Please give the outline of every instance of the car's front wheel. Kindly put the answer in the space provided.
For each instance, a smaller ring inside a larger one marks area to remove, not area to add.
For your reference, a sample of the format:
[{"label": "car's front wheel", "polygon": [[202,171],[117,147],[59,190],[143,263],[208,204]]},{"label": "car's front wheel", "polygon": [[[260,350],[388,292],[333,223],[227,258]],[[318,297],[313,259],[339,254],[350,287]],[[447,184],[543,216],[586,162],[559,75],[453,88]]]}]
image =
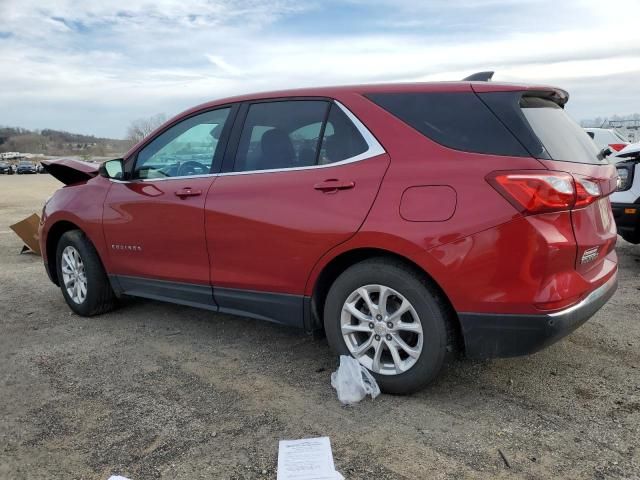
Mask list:
[{"label": "car's front wheel", "polygon": [[63,234],[58,243],[56,254],[57,275],[64,298],[71,309],[76,313],[83,316],[91,316],[107,312],[115,306],[116,299],[95,247],[80,230],[72,230]]},{"label": "car's front wheel", "polygon": [[448,344],[447,309],[438,291],[417,272],[400,262],[392,259],[378,258],[355,264],[340,275],[331,287],[326,300],[324,312],[324,325],[329,344],[336,353],[353,356],[374,375],[382,390],[389,393],[405,394],[417,391],[429,384],[437,375],[443,366]]}]

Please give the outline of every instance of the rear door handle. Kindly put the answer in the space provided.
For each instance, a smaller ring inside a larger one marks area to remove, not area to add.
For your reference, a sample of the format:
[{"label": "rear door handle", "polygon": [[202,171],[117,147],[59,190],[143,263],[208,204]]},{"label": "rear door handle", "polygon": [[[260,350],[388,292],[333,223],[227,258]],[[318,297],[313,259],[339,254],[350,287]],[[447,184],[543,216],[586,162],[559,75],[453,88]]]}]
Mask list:
[{"label": "rear door handle", "polygon": [[322,182],[318,183],[314,185],[314,189],[325,192],[334,192],[340,190],[344,190],[354,188],[356,182],[352,181],[343,181],[336,179],[329,179]]},{"label": "rear door handle", "polygon": [[198,196],[202,194],[202,190],[195,190],[189,187],[185,187],[185,188],[179,190],[175,192],[175,195],[183,199],[187,197],[196,196]]}]

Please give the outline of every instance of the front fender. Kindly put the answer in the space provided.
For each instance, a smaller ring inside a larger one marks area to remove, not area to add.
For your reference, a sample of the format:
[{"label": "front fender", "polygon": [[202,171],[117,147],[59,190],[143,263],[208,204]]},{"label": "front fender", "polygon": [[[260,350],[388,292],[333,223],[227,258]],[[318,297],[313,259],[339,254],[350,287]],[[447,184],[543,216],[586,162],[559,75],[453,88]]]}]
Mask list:
[{"label": "front fender", "polygon": [[62,223],[71,225],[81,230],[93,244],[107,271],[110,269],[107,263],[108,257],[105,253],[106,249],[102,225],[103,207],[111,182],[101,177],[97,177],[83,183],[67,186],[57,190],[44,207],[40,227],[40,244],[44,262],[48,261],[50,241],[49,236],[52,230],[56,230],[55,226]]}]

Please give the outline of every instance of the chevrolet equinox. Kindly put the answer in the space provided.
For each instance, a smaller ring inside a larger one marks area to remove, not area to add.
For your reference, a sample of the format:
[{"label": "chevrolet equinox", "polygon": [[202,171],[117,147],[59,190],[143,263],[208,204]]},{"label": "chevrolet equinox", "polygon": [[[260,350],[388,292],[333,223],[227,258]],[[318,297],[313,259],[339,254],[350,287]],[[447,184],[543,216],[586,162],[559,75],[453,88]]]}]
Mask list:
[{"label": "chevrolet equinox", "polygon": [[352,356],[373,373],[384,392],[409,394],[434,380],[450,351],[472,358],[508,357],[532,353],[568,334],[594,314],[614,293],[617,283],[616,231],[608,196],[616,189],[616,169],[605,161],[590,138],[563,110],[569,95],[559,88],[475,81],[333,87],[263,93],[224,99],[197,106],[171,119],[119,159],[96,166],[72,160],[48,161],[47,170],[66,184],[44,206],[39,237],[46,270],[73,311],[85,317],[109,311],[122,295],[143,297],[270,321],[311,331],[324,331],[333,351]]}]

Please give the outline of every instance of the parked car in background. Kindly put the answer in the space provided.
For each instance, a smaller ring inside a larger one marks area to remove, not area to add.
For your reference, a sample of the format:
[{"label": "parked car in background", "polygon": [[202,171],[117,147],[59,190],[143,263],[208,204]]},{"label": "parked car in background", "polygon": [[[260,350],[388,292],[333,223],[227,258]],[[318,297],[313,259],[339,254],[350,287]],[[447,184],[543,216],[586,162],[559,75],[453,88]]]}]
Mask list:
[{"label": "parked car in background", "polygon": [[615,164],[619,178],[617,191],[611,197],[612,207],[619,234],[629,243],[640,244],[640,143],[635,143],[627,146],[619,152],[609,157],[611,163]]},{"label": "parked car in background", "polygon": [[332,87],[246,95],[199,105],[168,121],[124,156],[98,166],[70,160],[44,161],[50,173],[68,185],[52,196],[43,209],[40,237],[45,268],[72,310],[83,317],[109,311],[121,295],[145,297],[267,320],[312,331],[323,329],[334,352],[353,356],[374,375],[384,392],[412,393],[434,380],[449,352],[460,351],[470,358],[508,357],[533,353],[570,333],[606,303],[617,287],[616,231],[608,196],[616,189],[616,172],[581,128],[564,113],[568,93],[555,87],[467,82]]},{"label": "parked car in background", "polygon": [[600,149],[608,148],[614,153],[620,151],[626,146],[630,144],[630,142],[618,132],[614,129],[596,128],[589,127],[584,129],[587,133],[594,141]]},{"label": "parked car in background", "polygon": [[17,166],[16,173],[19,174],[35,174],[37,173],[37,169],[36,165],[31,162],[27,161],[20,161]]},{"label": "parked car in background", "polygon": [[12,165],[8,162],[0,161],[0,174],[8,174],[10,175],[14,173]]}]

